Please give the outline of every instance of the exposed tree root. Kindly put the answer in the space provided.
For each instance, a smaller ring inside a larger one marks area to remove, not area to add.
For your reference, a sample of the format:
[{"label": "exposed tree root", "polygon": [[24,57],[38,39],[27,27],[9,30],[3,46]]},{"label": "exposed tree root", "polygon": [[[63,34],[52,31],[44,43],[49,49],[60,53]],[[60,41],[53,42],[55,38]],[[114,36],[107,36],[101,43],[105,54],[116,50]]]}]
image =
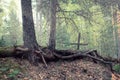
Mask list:
[{"label": "exposed tree root", "polygon": [[87,51],[83,53],[79,52],[71,55],[65,56],[63,56],[55,53],[53,54],[59,58],[64,59],[68,59],[76,57],[87,57],[92,59],[96,61],[98,61],[104,64],[106,64],[110,66],[111,71],[113,71],[112,66],[112,62],[106,61],[105,62],[104,58],[99,55],[98,55],[96,50],[89,50],[91,51]]},{"label": "exposed tree root", "polygon": [[97,50],[93,50],[83,51],[84,52],[80,51],[76,51],[64,50],[56,50],[52,51],[47,48],[43,48],[39,47],[38,50],[34,50],[32,51],[27,48],[21,47],[13,47],[9,48],[0,48],[0,57],[12,57],[25,58],[29,58],[27,59],[31,61],[30,62],[34,63],[38,63],[38,60],[44,61],[43,62],[47,68],[47,64],[46,60],[62,59],[68,59],[80,57],[83,58],[89,58],[93,60],[94,61],[100,62],[106,65],[106,64],[110,66],[111,71],[113,71],[113,67],[112,69],[113,64],[112,63],[116,61],[116,62],[120,62],[117,60],[112,60],[105,58],[101,56],[97,53]]}]

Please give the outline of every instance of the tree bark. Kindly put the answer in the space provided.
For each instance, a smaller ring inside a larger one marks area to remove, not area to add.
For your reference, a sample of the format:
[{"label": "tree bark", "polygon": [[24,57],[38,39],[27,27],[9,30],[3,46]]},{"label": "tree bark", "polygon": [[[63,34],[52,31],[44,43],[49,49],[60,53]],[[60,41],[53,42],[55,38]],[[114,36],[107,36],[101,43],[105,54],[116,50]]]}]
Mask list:
[{"label": "tree bark", "polygon": [[37,35],[38,43],[41,44],[42,44],[41,40],[43,31],[42,30],[42,25],[43,27],[42,22],[42,11],[41,6],[42,8],[41,4],[42,6],[42,0],[36,0],[36,24],[37,30],[36,28],[37,31],[36,32],[40,33]]},{"label": "tree bark", "polygon": [[51,20],[50,31],[49,44],[49,48],[54,50],[56,45],[56,11],[57,5],[56,7],[57,3],[57,0],[51,0],[50,5],[51,3]]},{"label": "tree bark", "polygon": [[30,54],[24,54],[28,57],[27,58],[31,63],[36,65],[37,64],[38,64],[37,60],[38,60],[37,54],[35,54],[35,51],[38,50],[41,52],[39,53],[42,58],[42,59],[46,66],[47,66],[45,60],[43,56],[43,52],[44,53],[39,46],[36,39],[34,25],[33,17],[32,8],[31,0],[21,0],[22,12],[23,26],[23,35],[24,47],[27,48],[29,48],[27,49],[31,51],[27,52]]},{"label": "tree bark", "polygon": [[118,41],[118,37],[117,39],[118,35],[117,30],[117,8],[116,10],[115,6],[111,5],[111,12],[113,21],[112,19],[112,24],[113,28],[112,26],[113,30],[113,38],[114,42],[115,52],[117,55],[118,58],[118,53],[119,49],[118,48],[118,43],[117,45]]},{"label": "tree bark", "polygon": [[34,25],[33,16],[32,9],[31,0],[21,0],[22,9],[22,13],[23,25],[23,36],[24,46],[30,49],[37,49],[38,45],[36,39]]}]

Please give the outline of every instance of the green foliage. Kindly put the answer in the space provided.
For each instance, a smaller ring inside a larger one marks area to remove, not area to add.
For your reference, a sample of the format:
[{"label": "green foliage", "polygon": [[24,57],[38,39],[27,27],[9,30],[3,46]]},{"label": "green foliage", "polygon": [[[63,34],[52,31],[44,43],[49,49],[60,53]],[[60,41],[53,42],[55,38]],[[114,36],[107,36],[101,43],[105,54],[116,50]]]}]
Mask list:
[{"label": "green foliage", "polygon": [[115,64],[117,65],[113,66],[113,68],[116,72],[120,73],[120,64]]},{"label": "green foliage", "polygon": [[[81,39],[80,37],[81,43],[87,43],[90,45],[86,46],[81,46],[79,47],[83,50],[88,49],[94,49],[96,48],[101,55],[110,56],[114,56],[116,57],[117,52],[118,54],[117,45],[119,40],[117,40],[118,38],[118,33],[117,35],[118,27],[117,29],[118,26],[112,24],[112,17],[113,19],[112,12],[113,12],[111,8],[114,6],[114,9],[118,8],[114,5],[120,4],[118,2],[118,0],[113,2],[113,0],[112,1],[106,0],[58,0],[59,4],[57,10],[57,16],[56,14],[57,22],[57,28],[56,39],[57,49],[64,49],[75,48],[76,50],[76,46],[72,46],[68,45],[70,43],[77,43],[77,36],[79,31],[81,34]],[[14,0],[9,1],[7,0],[4,1],[8,3],[2,4],[2,5],[0,9],[0,37],[3,36],[4,36],[4,40],[0,39],[0,45],[6,45],[21,44],[22,42],[22,31],[21,24],[18,18],[17,7],[17,5]],[[48,42],[49,38],[50,15],[50,4],[49,0],[41,0],[42,4],[38,6],[38,13],[40,14],[38,20],[39,18],[39,24],[35,27],[36,29],[36,33],[37,39],[39,44],[42,45],[46,46],[46,45],[49,41]],[[34,5],[33,10],[34,8],[33,14],[37,8],[36,9]],[[68,44],[61,44],[63,43],[68,43]],[[32,4],[35,5],[35,3]],[[33,19],[36,20],[36,19],[37,18]],[[42,25],[39,26],[39,25],[40,24]],[[115,32],[115,36],[114,34]]]},{"label": "green foliage", "polygon": [[66,31],[65,27],[61,26],[62,27],[57,27],[56,41],[57,45],[56,44],[57,49],[67,49],[68,48],[68,44],[66,43],[70,43],[70,39],[69,35]]},{"label": "green foliage", "polygon": [[16,75],[21,71],[18,69],[13,69],[13,71],[12,72],[8,74],[8,78],[12,78],[16,77]]},{"label": "green foliage", "polygon": [[0,40],[0,47],[6,46],[5,45],[5,39],[4,41],[3,36]]},{"label": "green foliage", "polygon": [[[10,65],[8,68],[7,66],[5,67],[6,66],[0,68],[0,75],[5,75],[6,75],[7,79],[17,80],[16,79],[16,77],[19,73],[20,71],[21,70],[17,68],[15,69],[10,68]],[[0,77],[1,79],[1,76]]]},{"label": "green foliage", "polygon": [[0,25],[0,37],[3,36],[4,38],[5,39],[0,39],[0,45],[5,46],[10,46],[20,44],[22,44],[22,29],[18,16],[17,11],[18,13],[17,5],[15,1],[14,0],[8,1],[5,0],[5,1],[5,3],[6,4],[2,4],[3,2],[4,3],[4,2],[4,1],[1,1],[1,3],[2,5],[2,7],[0,7],[4,10],[0,13],[0,22],[1,20]]},{"label": "green foliage", "polygon": [[5,72],[9,70],[9,68],[7,67],[1,67],[0,70],[0,72]]},{"label": "green foliage", "polygon": [[[22,69],[19,64],[12,59],[10,58],[5,58],[7,59],[2,58],[1,60],[0,58],[0,79],[3,80],[17,80],[17,76],[21,71],[22,73]],[[3,77],[3,75],[4,75],[4,76]]]},{"label": "green foliage", "polygon": [[[85,47],[80,46],[82,50],[87,49],[95,49],[95,48],[102,54],[100,55],[116,57],[116,53],[118,53],[116,43],[118,43],[119,42],[115,40],[115,36],[116,37],[118,36],[113,33],[117,34],[117,30],[116,27],[118,26],[114,26],[112,23],[112,12],[111,7],[112,9],[113,3],[115,5],[117,1],[115,2],[110,1],[106,0],[95,0],[97,1],[97,5],[96,2],[93,0],[68,0],[66,1],[59,1],[61,9],[62,10],[57,13],[57,17],[61,17],[63,18],[58,19],[58,23],[61,23],[58,26],[60,27],[64,25],[64,28],[61,29],[61,31],[65,31],[58,34],[60,35],[57,35],[57,41],[59,41],[64,42],[65,40],[67,41],[66,35],[70,35],[67,43],[75,42],[73,43],[77,42],[77,35],[79,31],[81,34],[81,43],[88,43],[89,45]],[[63,37],[66,37],[63,41],[61,39],[63,39]],[[64,32],[68,32],[67,33],[63,34]],[[59,28],[58,31],[60,31]],[[61,35],[62,37],[60,37]],[[108,5],[109,4],[111,5]],[[59,37],[61,38],[58,38]]]}]

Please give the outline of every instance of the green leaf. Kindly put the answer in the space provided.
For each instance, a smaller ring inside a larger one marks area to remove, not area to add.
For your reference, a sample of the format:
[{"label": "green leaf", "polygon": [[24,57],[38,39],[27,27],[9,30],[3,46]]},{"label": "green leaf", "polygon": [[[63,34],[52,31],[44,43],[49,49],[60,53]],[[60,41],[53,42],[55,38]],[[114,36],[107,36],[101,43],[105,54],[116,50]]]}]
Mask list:
[{"label": "green leaf", "polygon": [[10,79],[10,77],[14,77],[21,71],[17,69],[16,69],[15,70],[11,72],[8,76]]},{"label": "green leaf", "polygon": [[2,67],[1,69],[0,67],[0,71],[4,72],[9,70],[9,68],[7,67]]}]

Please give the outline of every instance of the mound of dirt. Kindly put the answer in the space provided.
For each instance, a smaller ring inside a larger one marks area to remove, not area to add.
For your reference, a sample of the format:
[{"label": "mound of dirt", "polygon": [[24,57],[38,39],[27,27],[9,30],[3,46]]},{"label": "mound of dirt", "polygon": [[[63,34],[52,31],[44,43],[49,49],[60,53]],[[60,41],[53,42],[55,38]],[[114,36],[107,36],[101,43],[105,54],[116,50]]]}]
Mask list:
[{"label": "mound of dirt", "polygon": [[[0,77],[1,79],[0,80],[112,80],[110,79],[115,80],[120,80],[116,78],[111,72],[108,68],[100,64],[97,64],[87,60],[83,60],[67,61],[62,61],[52,62],[48,63],[48,67],[46,68],[44,64],[40,63],[39,66],[35,66],[31,65],[28,61],[24,60],[17,59],[11,58],[3,58],[5,59],[0,59],[0,68],[4,65],[9,64],[10,69],[6,70],[7,71],[10,73],[11,71],[12,73],[11,69],[15,70],[13,69],[17,67],[19,68],[19,73],[15,75],[17,76],[11,78],[7,76],[8,74],[1,71],[0,72],[1,77]],[[13,67],[10,67],[11,66]]]}]

